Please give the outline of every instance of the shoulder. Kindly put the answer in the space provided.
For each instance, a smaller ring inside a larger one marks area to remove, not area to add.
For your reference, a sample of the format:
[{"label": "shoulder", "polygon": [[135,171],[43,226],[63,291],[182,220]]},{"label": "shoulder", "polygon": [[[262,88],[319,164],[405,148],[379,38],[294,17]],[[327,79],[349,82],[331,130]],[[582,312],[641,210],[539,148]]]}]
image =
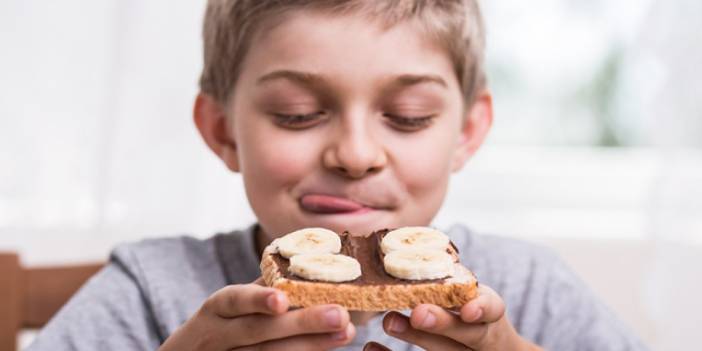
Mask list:
[{"label": "shoulder", "polygon": [[229,283],[224,265],[223,254],[219,248],[222,241],[232,242],[243,235],[242,230],[224,234],[218,234],[205,239],[200,239],[188,236],[178,236],[143,240],[119,245],[112,252],[109,265],[125,273],[137,288],[163,335],[169,335],[181,324],[194,313],[209,296]]},{"label": "shoulder", "polygon": [[[203,239],[183,235],[170,237],[148,239],[119,245],[111,252],[110,263],[117,265],[127,272],[148,295],[158,293],[168,289],[180,289],[187,288],[211,292],[215,289],[226,284],[221,261],[217,248],[217,244],[222,233]],[[237,235],[237,231],[226,235]]]},{"label": "shoulder", "polygon": [[[153,239],[120,245],[112,252],[109,263],[83,286],[43,329],[30,349],[34,350],[63,349],[90,350],[154,349],[176,328],[196,310],[207,295],[206,291],[217,287],[218,268],[202,268],[212,266],[212,239],[201,240],[182,236],[173,238]],[[211,273],[198,276],[197,271]]]},{"label": "shoulder", "polygon": [[110,261],[123,266],[135,274],[146,274],[153,269],[162,273],[174,270],[187,273],[207,263],[211,264],[215,263],[215,256],[214,237],[199,239],[188,236],[173,236],[175,237],[152,238],[134,242],[120,244],[113,250],[110,256]]},{"label": "shoulder", "polygon": [[246,283],[253,281],[259,275],[258,258],[256,254],[252,236],[254,226],[241,230],[237,230],[227,233],[221,233],[205,239],[200,239],[189,236],[178,236],[145,240],[120,245],[111,253],[111,263],[120,266],[137,281],[140,286],[146,289],[147,295],[154,290],[162,291],[172,288],[189,288],[208,295],[227,284]]}]

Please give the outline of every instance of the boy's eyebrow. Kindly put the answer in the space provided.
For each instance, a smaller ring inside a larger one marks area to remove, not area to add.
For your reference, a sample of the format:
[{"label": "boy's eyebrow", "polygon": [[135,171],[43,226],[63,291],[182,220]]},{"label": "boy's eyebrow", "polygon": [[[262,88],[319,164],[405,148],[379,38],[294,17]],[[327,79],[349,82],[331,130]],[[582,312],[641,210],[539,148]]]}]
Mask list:
[{"label": "boy's eyebrow", "polygon": [[392,81],[391,85],[394,86],[403,87],[410,86],[423,83],[434,83],[439,85],[445,88],[448,88],[448,85],[444,79],[437,75],[429,75],[431,74],[424,75],[406,74],[395,76],[390,80]]},{"label": "boy's eyebrow", "polygon": [[[278,79],[286,79],[306,85],[311,86],[325,86],[327,81],[322,75],[306,72],[287,70],[278,70],[264,75],[258,79],[257,84],[261,84]],[[427,74],[403,74],[392,76],[386,80],[390,81],[389,86],[394,88],[411,86],[416,84],[429,83],[437,84],[448,89],[448,85],[444,79],[437,75]]]},{"label": "boy's eyebrow", "polygon": [[269,81],[280,79],[286,79],[306,85],[314,86],[317,85],[324,85],[325,80],[322,76],[312,73],[298,71],[286,70],[279,70],[266,74],[258,79],[257,84],[260,85]]}]

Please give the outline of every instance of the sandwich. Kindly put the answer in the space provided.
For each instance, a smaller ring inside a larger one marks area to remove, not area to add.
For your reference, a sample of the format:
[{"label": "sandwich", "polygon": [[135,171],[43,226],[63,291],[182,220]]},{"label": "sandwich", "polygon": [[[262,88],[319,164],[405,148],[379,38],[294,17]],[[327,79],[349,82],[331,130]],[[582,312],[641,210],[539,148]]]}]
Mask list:
[{"label": "sandwich", "polygon": [[339,234],[324,228],[306,228],[295,231],[276,239],[264,249],[260,268],[266,285],[285,291],[292,306],[305,307],[321,304],[338,304],[350,310],[361,311],[379,311],[408,309],[424,303],[450,308],[460,306],[477,296],[478,283],[473,273],[459,262],[458,251],[446,234],[429,227],[405,227],[392,230],[384,229],[364,235],[357,235],[347,232]]}]

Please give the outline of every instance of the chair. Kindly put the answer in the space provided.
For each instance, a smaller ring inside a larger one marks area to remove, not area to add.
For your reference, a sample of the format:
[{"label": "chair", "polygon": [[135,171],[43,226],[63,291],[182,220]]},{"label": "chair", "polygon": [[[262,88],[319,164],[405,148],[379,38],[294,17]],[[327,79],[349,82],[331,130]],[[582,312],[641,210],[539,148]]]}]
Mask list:
[{"label": "chair", "polygon": [[21,329],[42,328],[51,318],[83,284],[86,280],[102,268],[103,264],[99,263],[43,267],[22,267],[18,254],[10,252],[0,252],[0,350],[14,351],[17,347],[17,335]]}]

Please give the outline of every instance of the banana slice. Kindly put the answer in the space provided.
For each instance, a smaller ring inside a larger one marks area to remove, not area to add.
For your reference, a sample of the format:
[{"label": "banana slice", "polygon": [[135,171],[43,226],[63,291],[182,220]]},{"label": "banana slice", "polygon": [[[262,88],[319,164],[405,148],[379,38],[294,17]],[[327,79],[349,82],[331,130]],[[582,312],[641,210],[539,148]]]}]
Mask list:
[{"label": "banana slice", "polygon": [[290,233],[277,239],[277,247],[278,251],[283,257],[288,258],[301,254],[307,254],[336,253],[340,252],[341,246],[340,236],[330,230],[322,228],[305,228]]},{"label": "banana slice", "polygon": [[334,282],[343,282],[353,280],[357,278],[361,275],[361,268],[359,262],[355,259],[351,257],[339,254],[332,254],[327,253],[323,254],[303,254],[292,256],[290,259],[289,271],[298,276],[310,280]]},{"label": "banana slice", "polygon": [[445,250],[437,249],[409,249],[392,251],[384,256],[384,266],[387,273],[397,278],[412,280],[437,279],[453,275],[453,269],[454,265],[453,258]]},{"label": "banana slice", "polygon": [[389,232],[385,235],[381,243],[381,250],[386,254],[397,250],[414,249],[416,248],[445,250],[449,245],[449,239],[447,235],[437,230],[426,227],[404,227]]}]

